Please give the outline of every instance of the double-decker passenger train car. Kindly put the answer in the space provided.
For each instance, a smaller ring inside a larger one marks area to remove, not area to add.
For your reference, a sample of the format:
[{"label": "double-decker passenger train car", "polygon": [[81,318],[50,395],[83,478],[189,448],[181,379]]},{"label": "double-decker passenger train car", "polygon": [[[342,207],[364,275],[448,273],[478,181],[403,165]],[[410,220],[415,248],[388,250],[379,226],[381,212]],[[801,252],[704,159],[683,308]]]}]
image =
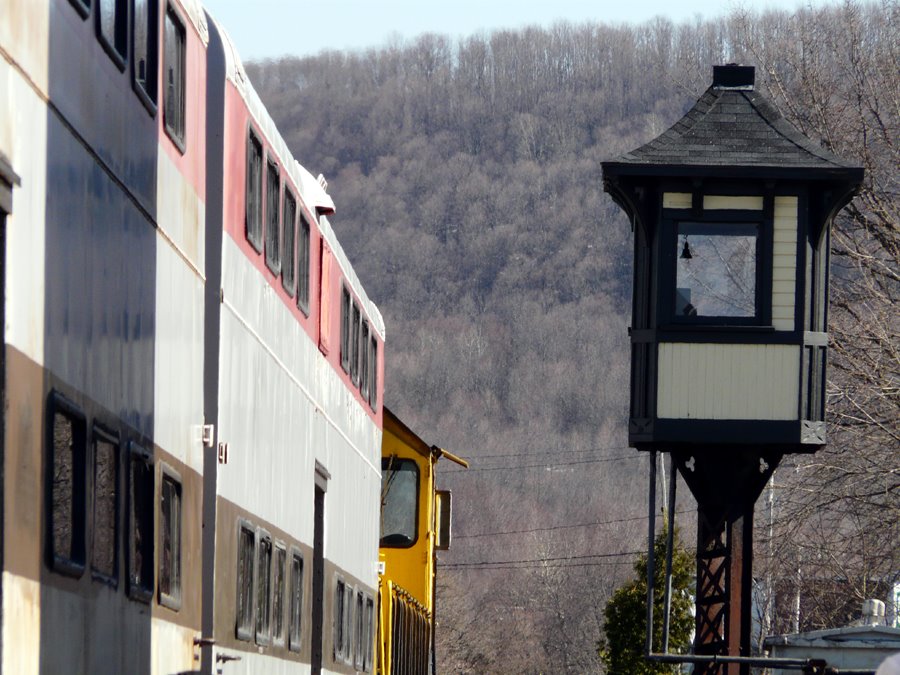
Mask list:
[{"label": "double-decker passenger train car", "polygon": [[368,299],[327,220],[335,208],[325,186],[295,161],[250,84],[230,40],[195,0],[7,0],[0,9],[0,214],[3,270],[2,487],[0,673],[373,672],[381,470],[384,325],[376,306]]},{"label": "double-decker passenger train car", "polygon": [[449,549],[451,530],[451,496],[449,491],[437,489],[436,464],[442,456],[467,468],[467,462],[443,449],[425,442],[389,410],[385,407],[382,457],[381,524],[379,562],[379,605],[377,651],[378,672],[384,675],[413,675],[436,672],[435,646],[437,551]]}]

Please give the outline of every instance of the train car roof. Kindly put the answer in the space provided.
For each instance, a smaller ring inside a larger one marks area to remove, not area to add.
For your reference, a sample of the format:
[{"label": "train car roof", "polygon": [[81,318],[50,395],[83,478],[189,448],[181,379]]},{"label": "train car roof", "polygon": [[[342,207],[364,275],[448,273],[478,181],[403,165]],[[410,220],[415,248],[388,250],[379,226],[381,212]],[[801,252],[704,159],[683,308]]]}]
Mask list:
[{"label": "train car roof", "polygon": [[[299,190],[301,200],[317,214],[321,212],[334,213],[334,201],[317,179],[294,158],[248,77],[236,48],[227,32],[217,20],[207,11],[208,20],[213,22],[222,39],[226,65],[226,79],[233,84],[245,103],[251,116],[280,161],[281,165]],[[378,308],[366,293],[325,215],[318,219],[320,232],[329,245],[345,277],[359,299],[372,326],[384,341],[385,329],[383,318]]]}]

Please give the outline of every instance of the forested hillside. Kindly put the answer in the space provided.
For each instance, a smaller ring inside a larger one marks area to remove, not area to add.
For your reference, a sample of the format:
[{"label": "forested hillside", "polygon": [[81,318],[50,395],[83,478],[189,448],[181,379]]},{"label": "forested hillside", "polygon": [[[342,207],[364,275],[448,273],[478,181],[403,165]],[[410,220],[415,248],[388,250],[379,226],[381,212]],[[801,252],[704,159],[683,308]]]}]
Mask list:
[{"label": "forested hillside", "polygon": [[[792,629],[794,598],[801,597],[800,628],[844,624],[864,597],[879,597],[900,572],[900,496],[898,324],[898,149],[900,126],[898,3],[848,4],[818,11],[734,14],[722,20],[675,25],[661,18],[642,25],[567,24],[473,36],[457,42],[436,34],[355,53],[334,52],[247,65],[247,71],[296,157],[315,173],[324,172],[337,205],[334,228],[387,324],[386,404],[427,440],[473,460],[471,470],[440,466],[443,486],[454,489],[455,547],[441,558],[438,618],[440,672],[602,673],[596,651],[606,599],[632,573],[633,553],[645,548],[646,459],[626,445],[631,265],[630,224],[602,191],[600,162],[650,140],[683,115],[709,83],[713,65],[734,61],[757,66],[757,84],[802,131],[830,149],[867,167],[866,184],[853,206],[840,217],[834,239],[833,348],[829,375],[830,447],[814,457],[788,457],[776,477],[771,510],[762,500],[756,562],[771,631]],[[694,524],[686,512],[682,530],[691,544]]]}]

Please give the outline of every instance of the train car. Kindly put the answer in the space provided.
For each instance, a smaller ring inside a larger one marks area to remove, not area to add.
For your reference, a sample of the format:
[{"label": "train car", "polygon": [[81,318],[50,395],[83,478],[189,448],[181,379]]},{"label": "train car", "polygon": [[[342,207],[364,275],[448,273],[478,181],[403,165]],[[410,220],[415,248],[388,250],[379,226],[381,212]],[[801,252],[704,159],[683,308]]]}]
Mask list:
[{"label": "train car", "polygon": [[1,537],[2,673],[372,672],[373,664],[381,468],[384,325],[377,308],[365,294],[327,219],[335,210],[325,184],[296,163],[254,91],[228,38],[195,0],[8,0],[0,15],[0,213],[4,303]]},{"label": "train car", "polygon": [[217,350],[217,411],[210,411],[206,419],[216,418],[217,445],[223,449],[214,489],[210,480],[206,489],[216,497],[206,522],[215,517],[213,613],[212,639],[219,659],[241,658],[228,664],[227,673],[290,672],[370,672],[377,584],[378,516],[382,414],[384,323],[376,306],[368,299],[327,220],[335,208],[322,179],[315,179],[294,159],[252,87],[225,30],[210,21],[208,137],[222,140],[210,153],[207,172],[217,176],[217,203],[207,209],[211,256],[219,254],[220,297],[211,297],[207,315],[220,314],[208,342]]},{"label": "train car", "polygon": [[384,408],[384,438],[382,448],[381,517],[379,549],[379,606],[377,652],[377,672],[383,675],[422,675],[435,672],[435,648],[437,551],[449,549],[451,532],[451,496],[449,491],[437,489],[436,464],[442,456],[466,468],[469,463],[443,449],[426,443],[389,410]]},{"label": "train car", "polygon": [[2,669],[4,673],[184,672],[196,668],[194,640],[201,630],[200,556],[203,467],[204,217],[206,198],[205,82],[207,30],[203,9],[194,1],[5,0],[0,13],[0,165],[4,166],[3,290],[2,573]]}]

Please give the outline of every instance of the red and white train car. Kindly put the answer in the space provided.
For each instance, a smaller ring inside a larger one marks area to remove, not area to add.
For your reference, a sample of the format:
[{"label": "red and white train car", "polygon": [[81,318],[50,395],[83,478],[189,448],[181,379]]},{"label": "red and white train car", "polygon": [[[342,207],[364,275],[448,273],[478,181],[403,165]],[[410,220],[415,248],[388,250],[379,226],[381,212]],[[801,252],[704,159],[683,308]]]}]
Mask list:
[{"label": "red and white train car", "polygon": [[377,309],[368,299],[325,218],[335,209],[323,186],[294,161],[244,74],[232,45],[194,0],[8,0],[0,8],[0,230],[3,326],[0,534],[1,672],[12,673],[352,672],[371,671],[379,509],[384,327]]}]

